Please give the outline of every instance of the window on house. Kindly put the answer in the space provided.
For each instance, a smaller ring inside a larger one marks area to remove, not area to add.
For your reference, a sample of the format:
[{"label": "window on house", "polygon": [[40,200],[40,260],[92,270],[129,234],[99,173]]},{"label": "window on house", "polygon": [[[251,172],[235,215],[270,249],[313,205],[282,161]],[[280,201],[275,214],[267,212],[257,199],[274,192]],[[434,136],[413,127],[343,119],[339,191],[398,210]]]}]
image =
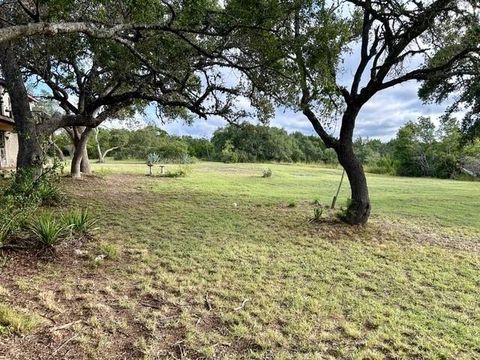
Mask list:
[{"label": "window on house", "polygon": [[5,135],[5,131],[0,131],[0,148],[5,148],[5,144],[6,140]]}]

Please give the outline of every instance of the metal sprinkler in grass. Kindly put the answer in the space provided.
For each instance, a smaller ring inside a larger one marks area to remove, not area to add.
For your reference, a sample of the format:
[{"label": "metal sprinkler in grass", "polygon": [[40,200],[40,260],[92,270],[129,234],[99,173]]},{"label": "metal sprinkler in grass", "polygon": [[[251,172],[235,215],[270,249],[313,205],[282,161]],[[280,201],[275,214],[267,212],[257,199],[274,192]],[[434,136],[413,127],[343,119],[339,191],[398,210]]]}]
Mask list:
[{"label": "metal sprinkler in grass", "polygon": [[147,161],[146,163],[149,168],[149,176],[151,176],[153,175],[152,171],[152,167],[157,163],[160,161],[160,157],[158,154],[154,153],[149,153],[147,156]]}]

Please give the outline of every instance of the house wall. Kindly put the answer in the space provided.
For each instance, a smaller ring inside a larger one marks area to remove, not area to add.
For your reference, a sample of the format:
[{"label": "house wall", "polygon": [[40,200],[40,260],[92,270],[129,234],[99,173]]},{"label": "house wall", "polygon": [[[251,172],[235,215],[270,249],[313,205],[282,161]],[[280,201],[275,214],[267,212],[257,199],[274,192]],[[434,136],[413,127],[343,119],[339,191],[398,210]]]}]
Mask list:
[{"label": "house wall", "polygon": [[16,133],[10,132],[6,132],[5,136],[9,139],[6,140],[6,147],[5,147],[7,162],[7,167],[12,168],[16,167],[18,151],[19,151],[18,135]]},{"label": "house wall", "polygon": [[1,102],[0,110],[0,114],[3,115],[11,117],[11,103],[10,98],[4,87],[0,85],[0,104]]}]

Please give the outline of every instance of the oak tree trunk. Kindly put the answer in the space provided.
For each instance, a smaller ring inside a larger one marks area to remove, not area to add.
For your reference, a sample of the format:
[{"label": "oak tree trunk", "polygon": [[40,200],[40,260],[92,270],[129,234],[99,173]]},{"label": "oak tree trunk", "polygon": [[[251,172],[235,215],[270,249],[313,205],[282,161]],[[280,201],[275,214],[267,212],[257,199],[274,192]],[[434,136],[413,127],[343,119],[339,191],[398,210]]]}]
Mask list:
[{"label": "oak tree trunk", "polygon": [[[71,176],[74,178],[81,178],[81,173],[89,174],[91,173],[90,168],[86,146],[88,139],[88,137],[92,129],[90,128],[85,128],[79,137],[74,135],[74,143],[75,147],[71,165]],[[76,132],[77,135],[81,133]]]},{"label": "oak tree trunk", "polygon": [[342,118],[342,125],[340,131],[340,137],[335,149],[340,163],[343,167],[349,180],[351,191],[351,195],[350,202],[342,219],[349,224],[354,225],[363,225],[368,221],[371,211],[371,207],[367,182],[364,170],[361,162],[354,153],[353,144],[353,137],[355,122],[362,105],[361,103],[349,103]]},{"label": "oak tree trunk", "polygon": [[35,119],[31,111],[27,92],[17,60],[15,56],[14,47],[11,43],[0,43],[0,63],[10,97],[12,106],[12,113],[14,118],[16,130],[18,134],[19,148],[17,159],[17,169],[19,172],[30,173],[34,178],[38,178],[42,174],[44,158],[42,143],[44,137],[37,133],[37,128]]},{"label": "oak tree trunk", "polygon": [[[86,175],[91,175],[91,170],[90,161],[88,156],[87,145],[87,141],[85,141],[81,150],[82,152],[81,168],[81,172]],[[88,141],[88,136],[87,139]]]},{"label": "oak tree trunk", "polygon": [[341,145],[337,150],[338,158],[348,177],[351,189],[351,198],[343,220],[349,224],[354,225],[359,225],[364,224],[368,221],[371,211],[371,207],[366,177],[363,167],[359,159],[354,155],[353,146],[351,143],[346,145]]}]

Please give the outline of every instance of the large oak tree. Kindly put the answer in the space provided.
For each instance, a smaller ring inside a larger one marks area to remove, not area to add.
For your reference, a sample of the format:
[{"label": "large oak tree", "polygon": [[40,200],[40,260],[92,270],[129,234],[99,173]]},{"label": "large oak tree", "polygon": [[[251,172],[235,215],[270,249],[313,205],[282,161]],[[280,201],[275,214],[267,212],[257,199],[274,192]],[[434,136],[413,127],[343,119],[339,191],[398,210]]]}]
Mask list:
[{"label": "large oak tree", "polygon": [[[81,127],[81,132],[77,138],[77,148],[81,151],[91,130],[108,118],[118,116],[119,112],[134,105],[155,103],[159,114],[168,117],[180,115],[184,117],[197,116],[220,115],[228,119],[246,114],[243,110],[235,108],[232,96],[242,94],[243,87],[225,85],[216,60],[226,44],[223,35],[227,30],[217,26],[215,19],[218,8],[215,2],[208,1],[186,2],[179,1],[161,2],[151,0],[136,4],[129,2],[102,2],[101,8],[95,8],[100,19],[109,19],[121,23],[157,23],[155,27],[139,26],[117,33],[78,35],[72,36],[58,35],[53,38],[42,37],[16,43],[1,43],[0,62],[10,91],[14,95],[12,105],[19,133],[20,147],[18,166],[22,169],[31,168],[38,175],[43,159],[41,144],[52,132],[59,128]],[[20,71],[23,67],[49,87],[53,97],[66,112],[41,121],[33,117],[28,106],[24,83]],[[71,171],[75,176],[79,175],[79,165],[83,156],[79,151],[74,158]]]}]

